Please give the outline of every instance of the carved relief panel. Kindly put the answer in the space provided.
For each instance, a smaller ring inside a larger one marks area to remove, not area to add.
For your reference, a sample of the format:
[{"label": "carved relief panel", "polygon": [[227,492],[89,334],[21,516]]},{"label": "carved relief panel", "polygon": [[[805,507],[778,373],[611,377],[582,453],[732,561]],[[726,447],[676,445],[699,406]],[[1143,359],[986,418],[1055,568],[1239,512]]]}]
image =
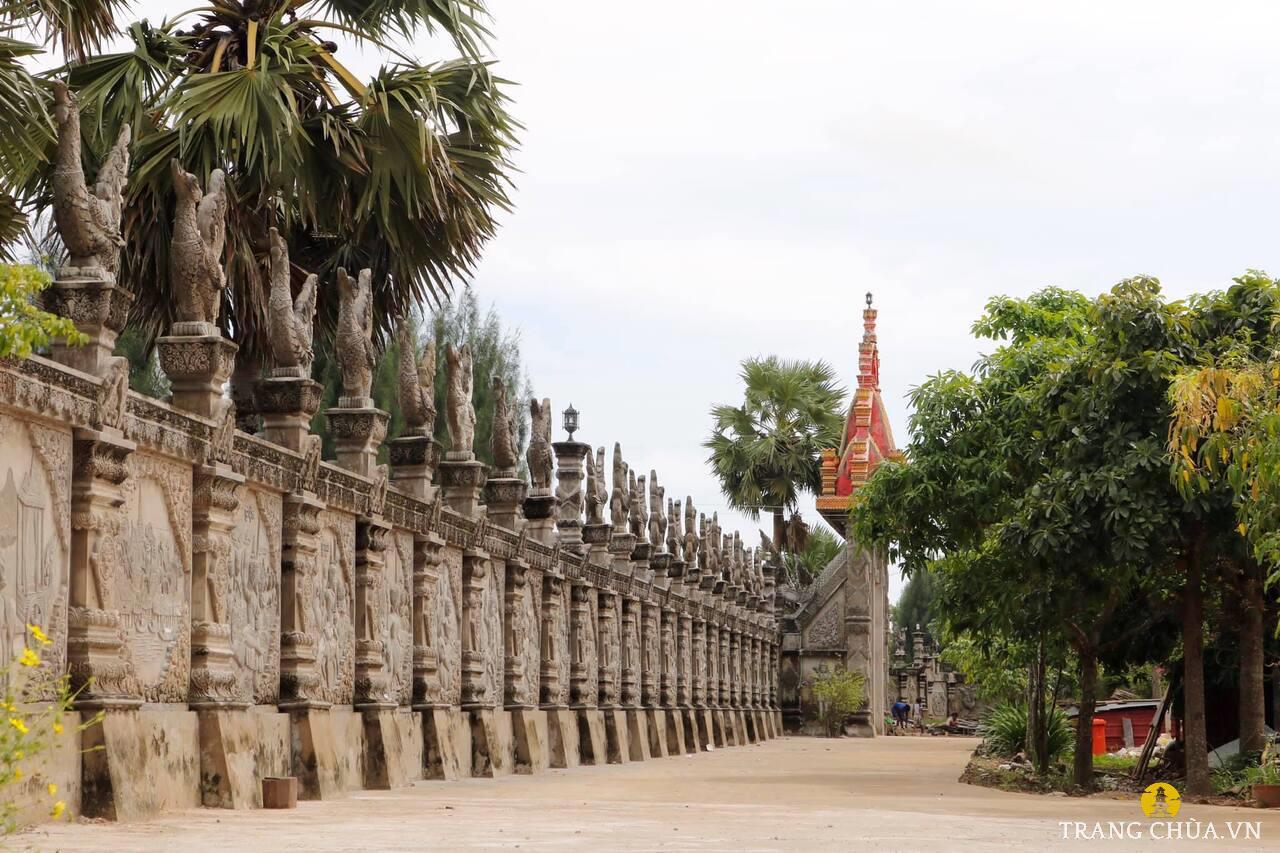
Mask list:
[{"label": "carved relief panel", "polygon": [[408,705],[412,699],[413,648],[412,613],[413,534],[407,530],[395,529],[388,533],[385,544],[382,580],[379,591],[378,612],[381,616],[379,630],[383,653],[383,666],[392,698],[400,705]]},{"label": "carved relief panel", "polygon": [[41,649],[41,656],[59,671],[65,667],[67,602],[70,544],[71,432],[20,420],[0,412],[0,660],[10,662],[20,653],[26,641],[26,624],[34,624],[44,629],[54,644]]},{"label": "carved relief panel", "polygon": [[461,689],[461,639],[462,551],[456,547],[446,547],[437,582],[437,589],[433,599],[434,618],[431,627],[434,633],[434,645],[437,652],[442,701],[454,705],[460,703]]},{"label": "carved relief panel", "polygon": [[540,665],[543,671],[541,704],[565,706],[570,702],[571,657],[569,624],[571,608],[571,584],[563,578],[548,576],[543,585],[543,598],[540,605],[543,618],[541,632]]},{"label": "carved relief panel", "polygon": [[231,628],[231,642],[241,695],[251,698],[255,704],[274,704],[278,698],[280,651],[280,586],[282,502],[279,494],[242,485],[237,491],[236,525],[232,533],[231,574],[227,584],[226,620]]},{"label": "carved relief panel", "polygon": [[124,636],[124,655],[129,661],[143,700],[153,702],[180,702],[186,700],[190,662],[190,616],[192,472],[190,466],[138,451],[128,457],[129,478],[122,485],[123,504],[119,531],[102,546],[112,552],[103,558],[113,563],[114,586],[112,598],[117,604]]},{"label": "carved relief panel", "polygon": [[317,639],[316,666],[320,679],[319,695],[322,700],[335,704],[350,704],[353,700],[355,643],[354,598],[355,516],[334,510],[320,512],[319,550],[317,557],[315,584],[305,605],[307,609],[306,624]]}]

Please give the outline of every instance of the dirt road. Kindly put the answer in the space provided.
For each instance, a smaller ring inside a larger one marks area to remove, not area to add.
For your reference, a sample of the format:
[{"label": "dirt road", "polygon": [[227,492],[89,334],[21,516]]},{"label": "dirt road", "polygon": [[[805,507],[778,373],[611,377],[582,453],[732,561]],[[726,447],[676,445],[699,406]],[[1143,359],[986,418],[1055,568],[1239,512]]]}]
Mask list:
[{"label": "dirt road", "polygon": [[[1224,837],[1237,822],[1258,822],[1262,840],[1169,841],[1149,838],[1152,825],[1133,800],[1081,799],[1006,793],[956,783],[974,741],[961,739],[913,738],[842,740],[788,738],[761,745],[631,764],[453,783],[423,782],[408,790],[357,793],[344,800],[302,803],[295,812],[193,810],[137,825],[71,824],[48,827],[22,837],[21,842],[45,851],[233,851],[478,850],[515,849],[539,851],[751,851],[1040,850],[1051,847],[1123,851],[1149,849],[1280,849],[1280,812],[1185,805],[1175,820],[1203,837],[1208,822]],[[1126,825],[1131,837],[1112,840],[1064,840],[1060,821]]]}]

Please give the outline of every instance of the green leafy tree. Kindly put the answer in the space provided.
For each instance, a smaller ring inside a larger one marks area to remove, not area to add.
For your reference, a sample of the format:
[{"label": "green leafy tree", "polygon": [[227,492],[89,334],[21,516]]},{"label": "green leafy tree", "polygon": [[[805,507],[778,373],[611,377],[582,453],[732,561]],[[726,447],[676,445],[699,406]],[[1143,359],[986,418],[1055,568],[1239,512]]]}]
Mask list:
[{"label": "green leafy tree", "polygon": [[849,715],[865,708],[867,702],[866,681],[864,674],[838,669],[831,672],[817,673],[814,677],[812,688],[813,695],[819,706],[821,720],[829,737],[836,737],[841,735],[844,722]]},{"label": "green leafy tree", "polygon": [[[220,0],[161,23],[120,21],[129,4],[116,0],[76,3],[4,3],[5,18],[63,46],[70,63],[53,74],[66,79],[80,99],[88,163],[97,163],[124,123],[133,125],[132,165],[122,231],[126,243],[119,278],[137,297],[130,321],[152,339],[174,319],[168,271],[174,198],[168,161],[175,157],[203,182],[216,167],[227,171],[229,198],[226,268],[229,286],[219,323],[240,345],[238,379],[252,379],[271,352],[266,329],[268,230],[277,226],[288,240],[297,274],[320,274],[318,328],[330,331],[337,312],[336,267],[373,269],[375,320],[381,336],[427,299],[437,300],[468,274],[496,226],[494,214],[508,206],[509,155],[517,125],[506,113],[503,84],[483,57],[485,32],[483,0],[382,0],[365,4],[336,0]],[[20,60],[36,49],[23,42],[0,43],[0,103],[26,119],[0,129],[0,212],[0,219],[49,205],[54,135],[47,89],[22,71]],[[338,60],[331,37],[348,38],[381,51],[388,61],[368,80],[360,80]],[[398,46],[436,35],[458,55],[424,64]],[[126,44],[121,52],[103,53],[100,46],[119,36]]]},{"label": "green leafy tree", "polygon": [[[935,621],[938,615],[935,611],[935,576],[930,570],[916,572],[909,578],[894,606],[892,616],[894,625],[905,629],[910,634],[916,625],[931,630],[936,630]],[[913,660],[916,649],[912,646],[908,650]]]},{"label": "green leafy tree", "polygon": [[755,520],[763,508],[773,515],[773,542],[780,548],[785,547],[785,512],[795,510],[801,492],[816,494],[821,489],[820,454],[824,448],[838,446],[843,422],[840,407],[845,391],[836,383],[834,371],[827,363],[786,360],[773,356],[743,360],[741,376],[745,386],[742,405],[716,405],[712,410],[713,425],[711,436],[703,445],[711,451],[708,460],[730,506]]},{"label": "green leafy tree", "polygon": [[45,347],[55,338],[65,338],[70,343],[83,343],[87,338],[78,332],[71,321],[41,310],[36,303],[37,296],[50,282],[48,275],[37,267],[29,265],[0,264],[0,358],[25,358],[35,350]]},{"label": "green leafy tree", "polygon": [[803,549],[795,553],[783,553],[782,558],[783,578],[785,582],[797,588],[805,587],[816,579],[831,561],[835,559],[846,545],[844,541],[824,525],[818,525],[811,530]]}]

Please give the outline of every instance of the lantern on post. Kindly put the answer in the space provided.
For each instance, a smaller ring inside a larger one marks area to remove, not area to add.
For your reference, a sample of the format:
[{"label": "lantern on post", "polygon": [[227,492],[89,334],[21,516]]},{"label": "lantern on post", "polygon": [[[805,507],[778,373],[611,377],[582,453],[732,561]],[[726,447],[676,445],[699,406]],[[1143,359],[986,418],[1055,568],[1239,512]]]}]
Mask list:
[{"label": "lantern on post", "polygon": [[563,413],[563,426],[568,434],[570,442],[572,441],[574,432],[579,428],[579,413],[571,404]]}]

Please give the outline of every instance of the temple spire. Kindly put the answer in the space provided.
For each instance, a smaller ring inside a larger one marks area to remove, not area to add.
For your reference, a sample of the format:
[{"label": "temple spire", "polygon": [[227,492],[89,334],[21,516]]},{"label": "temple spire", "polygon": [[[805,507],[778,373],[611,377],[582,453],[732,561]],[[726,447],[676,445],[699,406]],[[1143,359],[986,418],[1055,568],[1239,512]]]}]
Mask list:
[{"label": "temple spire", "polygon": [[876,336],[876,324],[877,312],[872,306],[872,295],[869,291],[866,295],[866,307],[863,312],[864,335],[859,347],[859,364],[858,387],[875,390],[879,390],[879,360]]}]

